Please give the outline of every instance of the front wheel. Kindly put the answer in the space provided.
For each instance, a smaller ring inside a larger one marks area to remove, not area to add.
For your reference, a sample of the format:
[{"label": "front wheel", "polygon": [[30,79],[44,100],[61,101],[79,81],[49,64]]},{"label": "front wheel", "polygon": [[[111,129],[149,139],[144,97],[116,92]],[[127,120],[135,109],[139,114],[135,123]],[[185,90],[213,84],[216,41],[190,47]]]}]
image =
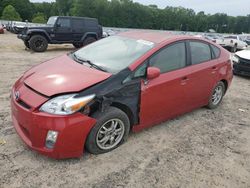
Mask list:
[{"label": "front wheel", "polygon": [[116,148],[122,143],[125,141],[128,136],[130,128],[130,124],[129,120],[127,116],[124,112],[117,108],[113,107],[109,107],[107,110],[102,113],[99,112],[92,116],[97,119],[97,122],[90,132],[87,138],[85,146],[88,151],[93,154],[99,154],[108,152]]},{"label": "front wheel", "polygon": [[31,37],[29,41],[29,45],[32,50],[36,52],[43,52],[47,49],[48,45],[48,41],[47,40],[44,36],[39,35],[35,35]]},{"label": "front wheel", "polygon": [[222,100],[225,93],[225,84],[221,81],[217,83],[217,84],[213,90],[212,94],[211,94],[209,102],[207,106],[209,109],[213,109],[218,107]]}]

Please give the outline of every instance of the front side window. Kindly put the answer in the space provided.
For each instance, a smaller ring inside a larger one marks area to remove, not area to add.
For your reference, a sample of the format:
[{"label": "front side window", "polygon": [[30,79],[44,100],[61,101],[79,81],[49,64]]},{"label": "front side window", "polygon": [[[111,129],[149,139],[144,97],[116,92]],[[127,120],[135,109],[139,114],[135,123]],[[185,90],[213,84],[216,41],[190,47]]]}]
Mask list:
[{"label": "front side window", "polygon": [[58,22],[56,23],[59,25],[61,26],[59,27],[65,27],[69,28],[70,26],[70,19],[68,18],[59,18]]},{"label": "front side window", "polygon": [[190,44],[191,60],[193,65],[196,64],[197,64],[211,60],[212,56],[211,58],[211,53],[209,45],[205,43],[201,42],[191,41]]},{"label": "front side window", "polygon": [[173,44],[165,48],[156,54],[151,57],[149,62],[150,64],[150,66],[157,67],[161,70],[161,73],[167,72],[175,70],[182,68],[186,66],[186,52],[185,43],[183,42],[178,42],[180,43]]}]

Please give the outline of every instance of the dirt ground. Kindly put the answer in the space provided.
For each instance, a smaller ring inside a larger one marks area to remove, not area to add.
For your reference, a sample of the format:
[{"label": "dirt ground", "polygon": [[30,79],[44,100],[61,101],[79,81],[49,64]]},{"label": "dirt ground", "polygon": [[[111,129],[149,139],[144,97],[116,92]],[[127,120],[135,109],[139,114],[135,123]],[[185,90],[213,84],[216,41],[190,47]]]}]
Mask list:
[{"label": "dirt ground", "polygon": [[250,184],[250,79],[235,76],[232,85],[220,107],[212,111],[205,108],[202,108],[157,126],[138,133],[130,134],[128,141],[117,149],[109,153],[96,156],[87,153],[79,159],[57,160],[50,159],[28,149],[16,134],[11,122],[9,101],[10,89],[19,76],[26,70],[32,66],[73,50],[72,45],[53,45],[44,53],[35,53],[25,50],[23,43],[12,34],[7,33],[0,36],[0,162],[0,187],[82,187],[107,188],[120,187],[139,188],[143,187],[148,188],[160,187],[164,188],[185,187],[193,188],[198,187],[216,187],[249,188]]}]

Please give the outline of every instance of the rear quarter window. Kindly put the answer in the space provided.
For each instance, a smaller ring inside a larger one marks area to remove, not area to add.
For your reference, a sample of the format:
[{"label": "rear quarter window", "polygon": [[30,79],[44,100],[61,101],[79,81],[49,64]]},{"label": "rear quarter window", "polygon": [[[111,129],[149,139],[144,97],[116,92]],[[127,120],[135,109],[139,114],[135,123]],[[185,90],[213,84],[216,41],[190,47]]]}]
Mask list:
[{"label": "rear quarter window", "polygon": [[80,29],[84,27],[84,21],[81,19],[72,19],[72,24],[73,28]]}]

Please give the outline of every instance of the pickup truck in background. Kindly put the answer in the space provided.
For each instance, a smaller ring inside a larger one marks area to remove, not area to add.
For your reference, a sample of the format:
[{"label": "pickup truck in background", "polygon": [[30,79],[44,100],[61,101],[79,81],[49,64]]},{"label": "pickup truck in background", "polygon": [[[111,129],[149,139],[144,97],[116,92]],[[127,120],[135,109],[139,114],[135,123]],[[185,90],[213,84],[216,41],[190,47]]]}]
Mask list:
[{"label": "pickup truck in background", "polygon": [[235,52],[238,50],[242,50],[246,48],[249,45],[245,42],[244,42],[243,38],[241,36],[237,35],[228,35],[230,36],[225,36],[224,39],[223,44],[221,44],[224,48],[228,49],[232,52],[234,53]]}]

